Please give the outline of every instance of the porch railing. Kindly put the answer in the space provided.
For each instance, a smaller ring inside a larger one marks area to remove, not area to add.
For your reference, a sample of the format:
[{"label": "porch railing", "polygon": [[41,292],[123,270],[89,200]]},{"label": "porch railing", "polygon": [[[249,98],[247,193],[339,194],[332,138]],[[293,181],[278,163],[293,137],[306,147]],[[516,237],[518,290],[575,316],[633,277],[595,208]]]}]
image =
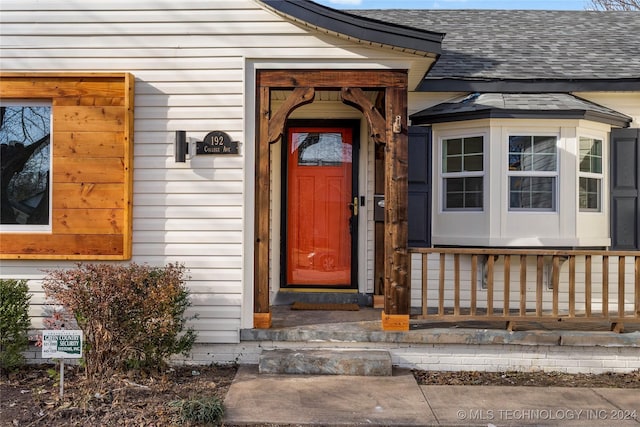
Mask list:
[{"label": "porch railing", "polygon": [[559,250],[460,248],[411,248],[410,252],[411,260],[410,277],[412,292],[412,308],[419,308],[418,319],[433,319],[453,321],[474,320],[504,320],[511,330],[517,321],[574,320],[578,322],[609,322],[612,331],[622,332],[625,322],[640,322],[640,251]]}]

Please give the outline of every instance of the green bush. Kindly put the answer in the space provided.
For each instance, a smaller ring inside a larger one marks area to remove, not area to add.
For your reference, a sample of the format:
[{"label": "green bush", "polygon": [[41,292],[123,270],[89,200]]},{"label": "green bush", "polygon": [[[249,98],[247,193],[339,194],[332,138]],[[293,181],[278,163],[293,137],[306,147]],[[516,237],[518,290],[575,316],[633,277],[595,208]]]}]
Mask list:
[{"label": "green bush", "polygon": [[192,423],[210,425],[218,425],[221,423],[224,413],[223,403],[220,399],[215,397],[206,397],[186,399],[171,402],[168,404],[177,411],[178,422],[182,424],[188,423]]},{"label": "green bush", "polygon": [[173,354],[189,354],[197,334],[190,328],[185,329],[187,319],[183,316],[190,305],[189,296],[185,286],[185,269],[183,265],[171,264],[161,268],[132,263],[128,265],[96,264],[78,264],[76,268],[65,270],[48,270],[43,285],[46,296],[54,303],[62,305],[67,312],[72,313],[84,335],[84,362],[89,378],[106,378],[116,371],[123,371],[132,367],[149,369],[154,368],[158,369],[166,365],[166,359]]},{"label": "green bush", "polygon": [[31,295],[28,294],[28,286],[25,280],[0,279],[0,371],[5,372],[12,371],[24,364],[24,357],[22,353],[28,348],[28,330],[30,326],[30,321],[28,312]]}]

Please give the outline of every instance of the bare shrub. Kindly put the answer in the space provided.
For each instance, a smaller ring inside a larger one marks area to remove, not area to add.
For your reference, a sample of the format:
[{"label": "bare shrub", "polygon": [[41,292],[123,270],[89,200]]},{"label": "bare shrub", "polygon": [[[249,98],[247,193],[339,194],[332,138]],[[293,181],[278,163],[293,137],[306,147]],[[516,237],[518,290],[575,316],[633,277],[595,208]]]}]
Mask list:
[{"label": "bare shrub", "polygon": [[90,379],[99,379],[133,367],[150,369],[164,366],[168,357],[174,354],[189,354],[196,337],[192,328],[185,329],[187,319],[183,316],[190,304],[188,291],[185,286],[185,267],[178,264],[169,264],[162,268],[132,263],[127,265],[97,264],[78,264],[76,268],[48,270],[43,285],[47,297],[51,302],[62,305],[66,311],[74,315],[78,325],[85,335],[84,360],[87,374]]}]

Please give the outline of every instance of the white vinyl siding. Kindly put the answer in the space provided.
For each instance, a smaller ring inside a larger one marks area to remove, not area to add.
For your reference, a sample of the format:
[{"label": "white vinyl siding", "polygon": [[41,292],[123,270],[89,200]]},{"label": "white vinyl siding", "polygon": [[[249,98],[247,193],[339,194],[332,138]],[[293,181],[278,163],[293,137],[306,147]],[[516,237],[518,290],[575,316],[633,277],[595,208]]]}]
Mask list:
[{"label": "white vinyl siding", "polygon": [[[107,2],[62,2],[55,0],[3,0],[0,21],[2,29],[0,48],[3,71],[46,72],[95,72],[126,71],[135,75],[133,226],[133,262],[160,265],[173,262],[184,263],[189,273],[193,304],[189,311],[200,315],[195,324],[201,343],[231,343],[239,341],[239,329],[252,326],[253,253],[251,232],[253,228],[253,158],[255,73],[247,72],[251,67],[278,68],[384,68],[425,70],[433,60],[377,48],[305,29],[290,23],[251,0],[188,0],[177,2],[154,0],[111,0]],[[177,164],[174,159],[175,130],[185,130],[189,139],[201,140],[211,130],[227,132],[234,141],[239,141],[240,155],[197,156]],[[39,282],[45,268],[72,267],[72,262],[51,263],[35,261],[1,260],[0,278],[32,278],[34,327],[41,327],[43,295]],[[361,264],[362,284],[372,275],[372,262]],[[361,257],[373,258],[370,250]],[[425,74],[418,72],[415,83]]]}]

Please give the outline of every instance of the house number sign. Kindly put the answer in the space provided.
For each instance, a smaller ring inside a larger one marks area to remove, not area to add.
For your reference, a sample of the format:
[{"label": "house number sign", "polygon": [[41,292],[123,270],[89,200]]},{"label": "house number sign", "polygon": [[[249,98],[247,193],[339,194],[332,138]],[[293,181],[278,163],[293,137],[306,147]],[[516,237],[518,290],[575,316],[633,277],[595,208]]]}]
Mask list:
[{"label": "house number sign", "polygon": [[238,141],[232,141],[230,137],[227,133],[220,131],[212,131],[207,134],[202,142],[198,142],[196,146],[196,154],[238,154]]}]

